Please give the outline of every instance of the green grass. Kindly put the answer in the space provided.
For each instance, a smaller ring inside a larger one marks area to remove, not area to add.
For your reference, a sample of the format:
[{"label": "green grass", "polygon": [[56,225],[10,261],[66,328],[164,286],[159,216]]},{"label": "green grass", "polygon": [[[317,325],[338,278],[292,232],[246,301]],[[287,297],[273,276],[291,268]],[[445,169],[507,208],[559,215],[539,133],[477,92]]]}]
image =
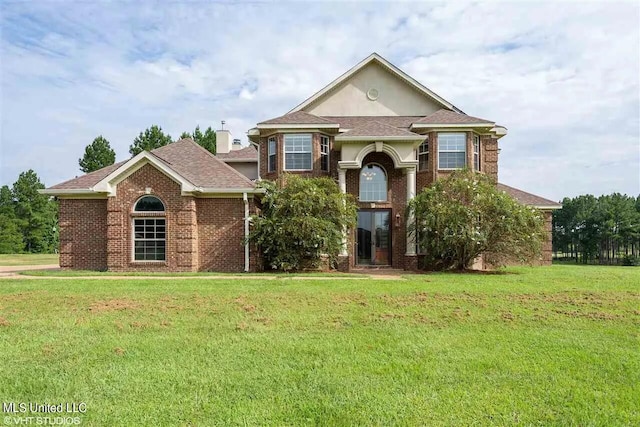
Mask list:
[{"label": "green grass", "polygon": [[12,266],[35,265],[41,265],[58,264],[59,260],[58,254],[0,254],[0,266]]},{"label": "green grass", "polygon": [[257,276],[286,278],[297,277],[320,277],[324,278],[331,277],[348,277],[363,278],[368,276],[363,274],[334,272],[279,273],[266,272],[262,273],[231,273],[209,272],[121,272],[79,270],[29,270],[18,272],[18,274],[28,276],[51,277],[90,277],[113,276],[135,277],[138,276],[181,277],[196,277],[219,276],[239,277],[248,276],[254,277]]},{"label": "green grass", "polygon": [[408,276],[406,281],[376,280],[261,280],[243,279],[154,281],[125,278],[120,280],[44,279],[0,280],[0,395],[3,401],[30,402],[87,402],[82,425],[614,425],[640,425],[640,268],[555,266],[546,268],[512,268],[505,274],[435,274]]}]

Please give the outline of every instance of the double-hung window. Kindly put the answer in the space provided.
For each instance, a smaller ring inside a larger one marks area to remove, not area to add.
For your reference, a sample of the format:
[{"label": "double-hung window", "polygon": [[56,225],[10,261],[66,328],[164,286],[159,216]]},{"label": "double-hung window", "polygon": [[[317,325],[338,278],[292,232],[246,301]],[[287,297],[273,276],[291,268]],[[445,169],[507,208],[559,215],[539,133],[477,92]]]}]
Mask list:
[{"label": "double-hung window", "polygon": [[284,142],[285,170],[294,171],[306,171],[312,169],[312,134],[284,134]]},{"label": "double-hung window", "polygon": [[478,135],[474,135],[473,150],[474,171],[480,171],[480,159],[481,161],[480,154],[480,138]]},{"label": "double-hung window", "polygon": [[419,163],[418,168],[419,171],[424,171],[428,169],[429,153],[429,143],[427,138],[419,147],[418,150],[418,159]]},{"label": "double-hung window", "polygon": [[466,133],[438,133],[438,169],[460,169],[465,167],[466,163]]},{"label": "double-hung window", "polygon": [[277,149],[276,138],[271,136],[268,140],[268,172],[274,172],[276,169],[277,153]]},{"label": "double-hung window", "polygon": [[329,171],[329,137],[325,136],[320,136],[320,161],[321,171]]}]

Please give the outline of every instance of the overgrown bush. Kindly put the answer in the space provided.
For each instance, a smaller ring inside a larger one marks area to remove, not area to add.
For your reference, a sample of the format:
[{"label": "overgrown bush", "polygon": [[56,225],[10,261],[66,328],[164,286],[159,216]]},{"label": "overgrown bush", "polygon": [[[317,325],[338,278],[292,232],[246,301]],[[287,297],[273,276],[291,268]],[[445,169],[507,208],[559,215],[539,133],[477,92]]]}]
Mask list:
[{"label": "overgrown bush", "polygon": [[625,266],[640,266],[640,257],[638,256],[632,255],[628,254],[630,255],[624,255],[622,259],[622,265]]},{"label": "overgrown bush", "polygon": [[449,177],[437,181],[431,186],[426,188],[410,202],[409,212],[415,216],[415,221],[409,227],[425,254],[425,268],[437,270],[461,270],[470,268],[473,262],[480,254],[484,254],[486,261],[498,267],[508,262],[531,262],[540,257],[544,231],[542,214],[535,209],[522,205],[505,193],[498,190],[495,185],[488,177],[465,170],[453,172]]},{"label": "overgrown bush", "polygon": [[334,265],[342,246],[343,229],[355,227],[357,215],[356,205],[350,196],[342,193],[335,181],[329,178],[304,178],[293,175],[285,175],[275,182],[262,181],[260,185],[267,191],[262,200],[262,208],[260,213],[252,217],[253,226],[248,239],[258,245],[263,255],[265,268],[288,271],[316,268],[321,264],[323,257],[328,257],[330,263]]}]

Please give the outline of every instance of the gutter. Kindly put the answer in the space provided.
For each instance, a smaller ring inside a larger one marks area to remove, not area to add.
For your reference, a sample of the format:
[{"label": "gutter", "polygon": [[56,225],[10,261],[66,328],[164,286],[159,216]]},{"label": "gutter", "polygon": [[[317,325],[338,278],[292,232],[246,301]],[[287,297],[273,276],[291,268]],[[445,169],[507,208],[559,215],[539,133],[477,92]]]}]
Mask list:
[{"label": "gutter", "polygon": [[250,251],[248,239],[249,233],[249,207],[247,193],[245,192],[243,193],[244,211],[244,235],[245,239],[244,258],[245,261],[244,272],[249,272],[249,261]]},{"label": "gutter", "polygon": [[258,155],[257,158],[257,181],[261,181],[260,170],[260,144],[254,142],[250,140],[249,139],[249,143],[252,145],[256,147]]}]

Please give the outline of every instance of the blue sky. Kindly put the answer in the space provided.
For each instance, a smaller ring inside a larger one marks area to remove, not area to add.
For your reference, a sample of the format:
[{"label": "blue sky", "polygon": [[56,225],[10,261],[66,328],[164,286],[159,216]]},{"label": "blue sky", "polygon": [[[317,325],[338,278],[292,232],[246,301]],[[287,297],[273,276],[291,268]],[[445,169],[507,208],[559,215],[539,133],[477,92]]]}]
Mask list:
[{"label": "blue sky", "polygon": [[100,134],[109,139],[120,161],[128,157],[128,147],[139,132],[156,123],[174,137],[197,126],[218,128],[221,119],[246,144],[245,132],[259,121],[281,115],[374,51],[379,53],[470,115],[491,119],[509,128],[509,135],[501,140],[500,181],[554,199],[582,194],[640,193],[640,7],[638,2],[442,3],[284,3],[140,2],[5,1],[0,4],[0,69],[1,73],[0,136],[0,184],[12,184],[20,172],[33,167],[47,186],[80,174],[77,162],[87,144]]}]

